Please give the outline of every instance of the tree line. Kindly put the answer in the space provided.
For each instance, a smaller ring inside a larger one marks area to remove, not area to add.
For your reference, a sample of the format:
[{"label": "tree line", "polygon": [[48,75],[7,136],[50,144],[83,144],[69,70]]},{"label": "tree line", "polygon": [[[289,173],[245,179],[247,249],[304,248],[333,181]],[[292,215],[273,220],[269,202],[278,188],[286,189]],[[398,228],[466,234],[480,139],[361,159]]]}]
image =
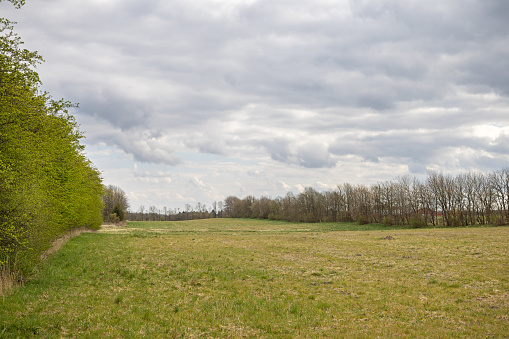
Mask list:
[{"label": "tree line", "polygon": [[320,192],[309,186],[297,194],[290,192],[283,197],[272,198],[264,196],[257,198],[251,195],[241,198],[229,196],[223,201],[213,203],[209,210],[205,204],[197,203],[194,207],[188,204],[182,209],[170,209],[165,206],[161,209],[155,206],[146,207],[142,205],[136,212],[126,212],[126,219],[141,221],[173,221],[222,217],[266,219],[299,222],[337,222],[378,223],[388,225],[409,225],[413,227],[438,226],[453,227],[475,225],[509,225],[509,168],[487,173],[470,172],[457,175],[446,174],[430,170],[423,181],[408,175],[370,185],[354,185],[347,183],[339,185],[333,189]]},{"label": "tree line", "polygon": [[[99,228],[102,222],[101,213],[103,205],[101,197],[103,190],[100,173],[84,155],[84,146],[79,142],[83,136],[68,109],[77,106],[63,100],[54,100],[48,93],[40,91],[41,82],[34,67],[43,60],[37,53],[22,48],[23,43],[13,29],[13,22],[0,17],[0,269],[14,269],[22,273],[29,273],[39,260],[41,253],[48,249],[53,240],[72,229],[84,226],[91,228]],[[20,7],[24,1],[11,1],[15,6]]]},{"label": "tree line", "polygon": [[135,221],[172,221],[193,220],[198,219],[219,218],[223,217],[223,201],[218,202],[213,202],[210,210],[206,205],[199,202],[193,207],[189,204],[186,204],[184,209],[177,208],[173,209],[164,206],[161,210],[153,204],[147,208],[142,204],[139,208],[137,212],[127,212],[127,219]]},{"label": "tree line", "polygon": [[414,227],[423,227],[427,225],[452,227],[484,224],[509,225],[509,168],[486,174],[472,172],[456,175],[445,174],[434,171],[429,171],[425,180],[419,180],[415,177],[403,176],[391,181],[380,182],[372,185],[354,185],[346,183],[324,192],[320,192],[310,187],[306,188],[299,194],[288,193],[283,197],[274,198],[248,196],[242,199],[231,195],[225,199],[223,215],[227,217],[268,219],[304,222],[338,222],[381,223],[388,225],[410,225]]}]

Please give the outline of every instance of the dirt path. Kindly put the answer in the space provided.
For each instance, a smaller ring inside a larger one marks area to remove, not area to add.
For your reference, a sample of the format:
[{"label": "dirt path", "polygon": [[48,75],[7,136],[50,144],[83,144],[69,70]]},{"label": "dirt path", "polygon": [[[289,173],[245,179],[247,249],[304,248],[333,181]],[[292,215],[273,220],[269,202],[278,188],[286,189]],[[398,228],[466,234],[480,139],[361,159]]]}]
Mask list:
[{"label": "dirt path", "polygon": [[61,237],[53,241],[53,242],[50,248],[41,254],[41,260],[45,260],[52,254],[56,252],[63,246],[71,239],[83,233],[88,232],[98,232],[85,227],[79,227],[81,228],[74,229],[70,231],[69,231]]}]

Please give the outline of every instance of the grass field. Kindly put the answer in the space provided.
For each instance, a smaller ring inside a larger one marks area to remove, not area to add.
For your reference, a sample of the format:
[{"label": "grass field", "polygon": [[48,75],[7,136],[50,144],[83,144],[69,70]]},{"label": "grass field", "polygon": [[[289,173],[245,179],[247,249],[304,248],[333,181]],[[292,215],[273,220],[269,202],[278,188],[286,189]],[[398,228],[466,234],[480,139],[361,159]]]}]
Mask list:
[{"label": "grass field", "polygon": [[102,337],[199,338],[208,337],[297,338],[340,337],[361,338],[384,337],[455,338],[509,338],[509,227],[436,229],[384,229],[378,225],[332,224],[310,224],[230,219],[211,219],[182,222],[130,222],[127,227],[102,229],[99,233],[85,233],[73,239],[49,259],[36,276],[0,300],[0,338],[31,337]]}]

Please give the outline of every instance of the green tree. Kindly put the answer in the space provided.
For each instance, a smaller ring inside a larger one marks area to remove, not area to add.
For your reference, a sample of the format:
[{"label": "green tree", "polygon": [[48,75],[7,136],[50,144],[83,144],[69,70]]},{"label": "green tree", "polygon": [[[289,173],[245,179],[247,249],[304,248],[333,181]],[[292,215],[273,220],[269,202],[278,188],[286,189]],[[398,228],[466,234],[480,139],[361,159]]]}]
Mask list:
[{"label": "green tree", "polygon": [[[25,4],[25,0],[6,0],[12,3],[17,8],[19,8]],[[0,2],[1,2],[5,0],[0,0]]]},{"label": "green tree", "polygon": [[[100,174],[83,154],[84,146],[79,143],[83,136],[68,109],[78,107],[63,100],[53,100],[49,94],[40,92],[40,79],[34,68],[43,58],[36,53],[22,48],[23,43],[13,30],[13,23],[4,18],[0,19],[0,267],[8,262],[16,262],[20,271],[27,273],[37,262],[42,252],[48,248],[54,239],[69,230],[83,226],[98,228],[102,222],[101,218],[102,202],[101,197],[103,189]],[[9,1],[19,8],[24,1]]]}]

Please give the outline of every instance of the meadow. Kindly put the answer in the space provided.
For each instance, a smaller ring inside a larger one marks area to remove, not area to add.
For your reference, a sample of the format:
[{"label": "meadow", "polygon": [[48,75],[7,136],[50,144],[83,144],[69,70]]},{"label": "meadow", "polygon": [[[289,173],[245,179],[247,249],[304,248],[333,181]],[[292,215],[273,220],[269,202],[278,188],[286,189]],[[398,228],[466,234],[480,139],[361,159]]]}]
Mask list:
[{"label": "meadow", "polygon": [[0,338],[61,337],[95,338],[99,337],[202,338],[210,337],[247,338],[306,338],[333,337],[368,338],[376,337],[481,338],[509,338],[509,227],[413,229],[341,223],[310,224],[238,219],[210,219],[177,222],[129,222],[126,227],[103,227],[99,232],[80,234],[48,259],[35,276],[0,299]]}]

